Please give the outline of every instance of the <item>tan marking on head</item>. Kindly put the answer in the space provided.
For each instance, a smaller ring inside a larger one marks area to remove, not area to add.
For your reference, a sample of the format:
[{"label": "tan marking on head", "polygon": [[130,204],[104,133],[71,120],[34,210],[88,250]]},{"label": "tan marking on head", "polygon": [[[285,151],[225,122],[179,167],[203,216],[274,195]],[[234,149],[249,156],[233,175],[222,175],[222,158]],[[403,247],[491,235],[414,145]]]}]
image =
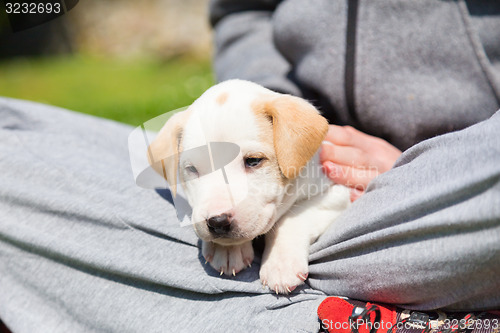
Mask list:
[{"label": "tan marking on head", "polygon": [[183,129],[191,113],[190,108],[188,110],[175,114],[168,120],[152,143],[148,146],[148,161],[155,171],[157,172],[165,178],[169,184],[173,196],[175,197],[176,193],[177,177],[177,172],[179,161],[179,154],[182,150],[181,142]]},{"label": "tan marking on head", "polygon": [[255,155],[255,157],[265,157],[266,159],[263,165],[270,165],[273,171],[271,172],[273,175],[276,183],[279,183],[283,185],[288,181],[282,174],[280,170],[274,146],[273,133],[272,119],[268,116],[263,113],[256,112],[259,108],[259,100],[252,105],[252,110],[254,111],[255,115],[257,131],[259,140],[263,143],[263,148],[268,152],[274,152],[274,154],[262,154],[265,156],[260,156],[257,154],[252,154],[252,158]]},{"label": "tan marking on head", "polygon": [[222,93],[216,98],[216,102],[218,105],[222,105],[226,102],[228,97],[228,93],[224,92]]},{"label": "tan marking on head", "polygon": [[255,100],[252,106],[251,106],[253,111],[256,116],[257,132],[258,130],[260,141],[264,143],[270,147],[274,147],[273,132],[273,127],[272,118],[263,112],[261,112],[262,105],[263,99]]},{"label": "tan marking on head", "polygon": [[268,96],[257,99],[252,105],[252,109],[257,116],[259,127],[265,128],[264,121],[272,123],[272,138],[280,170],[286,178],[292,179],[298,176],[300,171],[312,157],[319,148],[328,130],[328,123],[311,104],[300,98],[289,95],[280,95],[278,96]]}]

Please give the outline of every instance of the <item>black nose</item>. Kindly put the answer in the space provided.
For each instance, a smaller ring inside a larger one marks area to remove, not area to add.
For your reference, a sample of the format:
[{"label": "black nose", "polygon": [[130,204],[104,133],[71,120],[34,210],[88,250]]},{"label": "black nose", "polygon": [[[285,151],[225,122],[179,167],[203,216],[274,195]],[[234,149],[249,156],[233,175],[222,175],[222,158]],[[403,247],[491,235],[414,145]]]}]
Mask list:
[{"label": "black nose", "polygon": [[210,217],[207,221],[208,228],[211,233],[218,234],[223,234],[229,232],[231,228],[231,224],[230,217],[228,214],[223,214],[211,217]]}]

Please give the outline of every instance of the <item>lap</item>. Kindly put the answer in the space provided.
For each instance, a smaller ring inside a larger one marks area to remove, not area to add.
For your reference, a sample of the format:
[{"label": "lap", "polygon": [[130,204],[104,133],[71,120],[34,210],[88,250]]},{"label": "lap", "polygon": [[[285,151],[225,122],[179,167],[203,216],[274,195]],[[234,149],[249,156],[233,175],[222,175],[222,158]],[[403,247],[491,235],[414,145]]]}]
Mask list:
[{"label": "lap", "polygon": [[0,98],[0,210],[2,214],[0,226],[0,295],[0,317],[16,332],[39,330],[76,332],[106,330],[156,331],[160,328],[177,331],[228,330],[253,327],[260,329],[272,327],[288,331],[299,330],[312,331],[317,325],[315,309],[325,295],[310,288],[291,298],[278,298],[269,291],[261,288],[258,278],[258,264],[234,278],[223,278],[205,264],[200,252],[198,239],[190,227],[180,227],[173,206],[154,190],[142,189],[134,184],[127,148],[127,139],[132,127],[39,104]]},{"label": "lap", "polygon": [[292,297],[278,297],[261,288],[258,276],[259,262],[233,278],[221,277],[207,265],[201,255],[199,241],[190,227],[180,227],[173,206],[158,193],[135,185],[127,149],[127,139],[132,127],[39,104],[0,98],[0,210],[1,214],[0,233],[0,317],[16,331],[27,332],[46,327],[48,331],[138,330],[155,332],[159,327],[182,331],[193,330],[275,329],[285,331],[313,331],[316,327],[316,308],[327,293],[406,305],[421,309],[442,306],[473,308],[498,305],[499,241],[499,152],[484,144],[495,132],[497,121],[427,141],[405,152],[397,167],[378,178],[370,186],[368,192],[337,220],[312,248],[309,284]]}]

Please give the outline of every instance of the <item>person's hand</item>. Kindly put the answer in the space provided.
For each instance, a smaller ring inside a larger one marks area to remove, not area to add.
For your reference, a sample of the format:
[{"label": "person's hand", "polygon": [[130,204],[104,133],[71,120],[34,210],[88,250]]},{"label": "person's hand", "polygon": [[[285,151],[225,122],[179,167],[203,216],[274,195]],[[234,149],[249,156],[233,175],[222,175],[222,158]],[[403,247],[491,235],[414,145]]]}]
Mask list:
[{"label": "person's hand", "polygon": [[355,200],[363,194],[369,182],[380,174],[391,169],[397,158],[401,155],[401,151],[384,140],[361,132],[349,126],[342,126],[330,125],[327,135],[320,151],[320,160],[324,171],[329,178],[336,183],[351,187],[351,201]]}]

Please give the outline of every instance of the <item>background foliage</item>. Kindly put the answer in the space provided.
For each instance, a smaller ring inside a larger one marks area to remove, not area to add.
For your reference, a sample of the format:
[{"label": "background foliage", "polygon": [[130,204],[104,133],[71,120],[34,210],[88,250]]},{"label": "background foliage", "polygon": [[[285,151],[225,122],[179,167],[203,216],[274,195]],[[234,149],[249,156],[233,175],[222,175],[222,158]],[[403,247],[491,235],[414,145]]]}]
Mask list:
[{"label": "background foliage", "polygon": [[41,102],[58,106],[85,113],[116,120],[134,125],[138,125],[160,114],[188,105],[213,83],[209,59],[181,58],[161,62],[148,60],[122,61],[75,56],[71,57],[52,57],[26,60],[20,59],[0,62],[0,94],[4,96]]},{"label": "background foliage", "polygon": [[207,2],[198,0],[150,0],[146,1],[122,0],[107,1],[97,0],[79,1],[77,6],[62,17],[34,28],[15,33],[10,32],[7,20],[0,20],[0,96],[31,100],[54,105],[131,124],[138,125],[158,115],[188,105],[214,83],[210,62],[211,34],[208,22]]}]

